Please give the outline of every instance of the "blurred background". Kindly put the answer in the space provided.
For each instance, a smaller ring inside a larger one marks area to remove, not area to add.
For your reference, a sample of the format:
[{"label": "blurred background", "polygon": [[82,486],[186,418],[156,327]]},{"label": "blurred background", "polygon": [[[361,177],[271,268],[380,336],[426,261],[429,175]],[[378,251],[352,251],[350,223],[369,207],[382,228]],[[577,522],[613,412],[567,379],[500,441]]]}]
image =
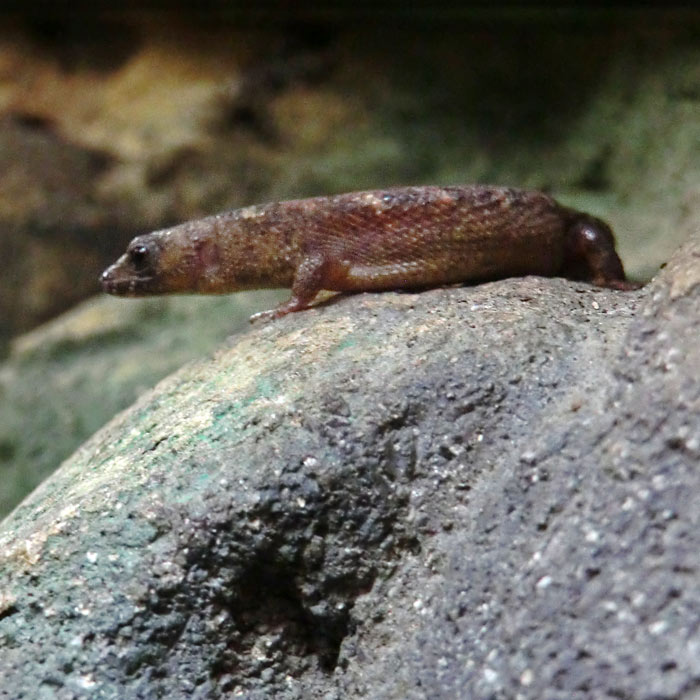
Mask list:
[{"label": "blurred background", "polygon": [[548,190],[563,202],[606,218],[614,227],[628,272],[637,279],[649,279],[700,219],[700,11],[562,4],[545,9],[487,4],[304,2],[125,2],[117,10],[55,2],[0,10],[0,517],[109,418],[186,360],[204,355],[242,326],[250,313],[274,303],[275,293],[265,292],[221,298],[122,300],[98,296],[97,275],[139,233],[251,203],[393,185],[485,182]]}]

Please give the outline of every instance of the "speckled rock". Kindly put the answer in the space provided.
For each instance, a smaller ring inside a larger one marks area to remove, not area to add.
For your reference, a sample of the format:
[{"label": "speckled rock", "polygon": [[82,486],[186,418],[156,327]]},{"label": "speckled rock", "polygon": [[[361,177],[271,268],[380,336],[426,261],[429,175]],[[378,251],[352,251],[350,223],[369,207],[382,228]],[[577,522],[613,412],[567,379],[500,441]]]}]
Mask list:
[{"label": "speckled rock", "polygon": [[700,409],[699,354],[700,241],[697,234],[651,285],[635,293],[620,293],[557,280],[529,278],[412,294],[348,296],[238,335],[212,357],[182,368],[95,435],[1,525],[0,549],[0,698],[51,698],[507,698],[678,697],[700,683],[699,509]]}]

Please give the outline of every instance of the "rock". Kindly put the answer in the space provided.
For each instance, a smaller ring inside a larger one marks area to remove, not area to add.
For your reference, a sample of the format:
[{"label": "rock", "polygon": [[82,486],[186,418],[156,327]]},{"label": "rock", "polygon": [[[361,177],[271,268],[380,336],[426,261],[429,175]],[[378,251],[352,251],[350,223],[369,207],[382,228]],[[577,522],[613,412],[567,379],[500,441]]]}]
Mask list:
[{"label": "rock", "polygon": [[636,293],[621,293],[558,280],[527,278],[419,293],[347,296],[235,336],[213,357],[186,365],[97,433],[3,522],[0,534],[0,669],[5,697],[198,698],[420,698],[675,697],[700,681],[698,471],[700,430],[698,234],[651,284]]}]

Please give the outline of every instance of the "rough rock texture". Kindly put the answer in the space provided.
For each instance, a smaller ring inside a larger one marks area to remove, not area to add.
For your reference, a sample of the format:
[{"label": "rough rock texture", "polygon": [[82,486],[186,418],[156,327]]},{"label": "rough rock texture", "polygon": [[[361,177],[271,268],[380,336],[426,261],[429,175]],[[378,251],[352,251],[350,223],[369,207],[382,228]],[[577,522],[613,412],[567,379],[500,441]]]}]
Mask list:
[{"label": "rough rock texture", "polygon": [[347,297],[241,334],[213,357],[182,368],[95,435],[3,523],[0,540],[0,697],[213,698],[658,698],[691,697],[700,686],[700,528],[700,379],[700,239],[697,234],[652,284],[636,293],[618,293],[555,280],[528,278],[460,289]]}]

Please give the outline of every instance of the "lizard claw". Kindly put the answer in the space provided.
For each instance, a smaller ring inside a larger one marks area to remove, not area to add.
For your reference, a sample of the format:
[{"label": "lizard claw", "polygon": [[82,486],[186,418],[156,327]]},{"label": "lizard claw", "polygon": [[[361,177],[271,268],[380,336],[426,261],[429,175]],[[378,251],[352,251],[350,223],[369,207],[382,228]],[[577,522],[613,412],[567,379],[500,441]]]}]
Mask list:
[{"label": "lizard claw", "polygon": [[295,294],[290,300],[273,309],[254,314],[249,319],[250,323],[255,323],[259,321],[265,321],[279,318],[293,312],[300,311],[308,308],[308,302],[307,298],[301,299]]},{"label": "lizard claw", "polygon": [[277,317],[276,309],[270,309],[272,310],[262,311],[254,314],[249,317],[249,321],[251,324],[266,321],[271,320]]}]

